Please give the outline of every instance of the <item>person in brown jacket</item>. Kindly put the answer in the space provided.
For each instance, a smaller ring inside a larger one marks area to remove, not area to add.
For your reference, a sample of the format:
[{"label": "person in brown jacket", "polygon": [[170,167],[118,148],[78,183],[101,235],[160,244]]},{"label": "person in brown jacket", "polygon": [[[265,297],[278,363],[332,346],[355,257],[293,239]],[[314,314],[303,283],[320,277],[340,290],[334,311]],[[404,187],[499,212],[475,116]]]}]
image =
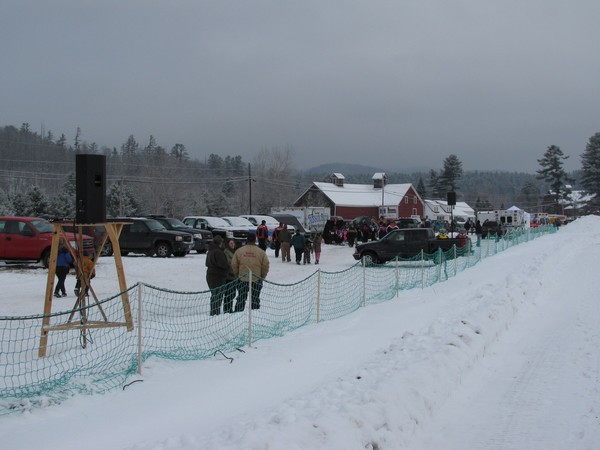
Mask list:
[{"label": "person in brown jacket", "polygon": [[240,278],[238,289],[239,293],[237,299],[234,312],[244,311],[250,287],[250,271],[252,274],[251,309],[260,309],[260,293],[262,289],[262,280],[267,276],[269,269],[269,261],[265,252],[256,245],[256,236],[250,232],[245,246],[241,247],[234,253],[231,264],[235,276]]}]

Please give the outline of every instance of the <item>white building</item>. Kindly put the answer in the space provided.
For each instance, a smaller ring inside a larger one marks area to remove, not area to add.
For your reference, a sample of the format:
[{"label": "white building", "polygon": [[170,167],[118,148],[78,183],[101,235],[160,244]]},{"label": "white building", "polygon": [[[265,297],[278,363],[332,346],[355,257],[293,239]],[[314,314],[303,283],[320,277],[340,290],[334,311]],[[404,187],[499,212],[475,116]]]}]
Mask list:
[{"label": "white building", "polygon": [[425,200],[425,217],[433,221],[438,220],[450,222],[452,216],[458,221],[463,223],[470,218],[474,223],[475,217],[475,211],[466,203],[457,201],[454,207],[448,205],[446,200]]}]

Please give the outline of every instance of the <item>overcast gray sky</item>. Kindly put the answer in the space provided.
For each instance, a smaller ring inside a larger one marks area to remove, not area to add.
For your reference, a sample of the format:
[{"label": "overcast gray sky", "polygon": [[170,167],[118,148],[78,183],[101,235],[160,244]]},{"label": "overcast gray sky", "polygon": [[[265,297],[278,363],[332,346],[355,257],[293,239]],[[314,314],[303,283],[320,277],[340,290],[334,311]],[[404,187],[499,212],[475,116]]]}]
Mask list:
[{"label": "overcast gray sky", "polygon": [[294,146],[299,169],[332,162],[367,164],[391,170],[439,169],[448,154],[457,154],[465,169],[534,171],[540,168],[537,162],[549,145],[558,145],[570,158],[564,166],[569,170],[580,168],[580,157],[590,136],[600,130],[600,1],[596,0],[365,0],[271,1],[135,0],[0,0],[0,126],[30,123],[31,129],[64,133],[72,144],[77,126],[82,130],[82,140],[119,148],[132,133],[143,147],[151,134],[168,150],[176,143],[183,143],[193,157],[203,159],[209,154],[240,155],[248,162],[263,148]]}]

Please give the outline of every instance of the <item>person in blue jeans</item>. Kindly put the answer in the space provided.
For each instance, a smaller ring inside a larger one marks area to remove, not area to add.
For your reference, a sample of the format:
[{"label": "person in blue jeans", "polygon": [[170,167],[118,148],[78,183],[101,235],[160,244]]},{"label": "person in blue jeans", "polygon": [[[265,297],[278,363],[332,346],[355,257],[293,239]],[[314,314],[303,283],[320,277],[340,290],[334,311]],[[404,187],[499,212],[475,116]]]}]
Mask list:
[{"label": "person in blue jeans", "polygon": [[65,297],[67,296],[65,284],[66,278],[70,270],[70,265],[73,261],[72,256],[64,245],[61,245],[58,251],[56,267],[56,275],[58,279],[54,292],[54,297]]}]

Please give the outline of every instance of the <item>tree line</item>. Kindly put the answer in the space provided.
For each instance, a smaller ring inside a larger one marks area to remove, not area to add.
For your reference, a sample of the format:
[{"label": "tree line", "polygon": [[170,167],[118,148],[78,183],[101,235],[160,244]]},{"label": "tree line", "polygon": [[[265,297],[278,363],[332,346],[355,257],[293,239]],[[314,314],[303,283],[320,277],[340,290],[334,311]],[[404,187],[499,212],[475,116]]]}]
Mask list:
[{"label": "tree line", "polygon": [[[210,154],[204,162],[191,158],[184,144],[176,143],[169,149],[158,144],[152,134],[144,145],[132,135],[117,149],[86,142],[79,128],[71,145],[63,134],[57,138],[50,132],[43,134],[32,131],[27,123],[19,128],[12,126],[0,127],[0,214],[29,215],[43,215],[60,218],[74,216],[75,198],[75,155],[79,153],[105,154],[107,164],[107,214],[112,217],[157,214],[179,217],[191,214],[214,215],[235,215],[245,213],[268,213],[272,207],[288,207],[315,181],[329,181],[330,173],[301,172],[293,169],[295,150],[290,146],[261,149],[251,161],[246,161],[240,156]],[[550,145],[539,161],[540,167],[536,174],[489,171],[463,171],[462,163],[456,155],[450,155],[442,161],[442,169],[409,173],[387,173],[388,183],[412,183],[423,198],[446,198],[447,191],[455,191],[459,200],[467,202],[477,210],[506,208],[515,204],[532,211],[547,207],[545,194],[554,193],[554,203],[568,196],[568,186],[579,187],[600,195],[600,132],[590,138],[582,157],[582,169],[571,174],[562,170],[565,157],[559,147]],[[373,172],[345,174],[348,183],[371,184]]]}]

